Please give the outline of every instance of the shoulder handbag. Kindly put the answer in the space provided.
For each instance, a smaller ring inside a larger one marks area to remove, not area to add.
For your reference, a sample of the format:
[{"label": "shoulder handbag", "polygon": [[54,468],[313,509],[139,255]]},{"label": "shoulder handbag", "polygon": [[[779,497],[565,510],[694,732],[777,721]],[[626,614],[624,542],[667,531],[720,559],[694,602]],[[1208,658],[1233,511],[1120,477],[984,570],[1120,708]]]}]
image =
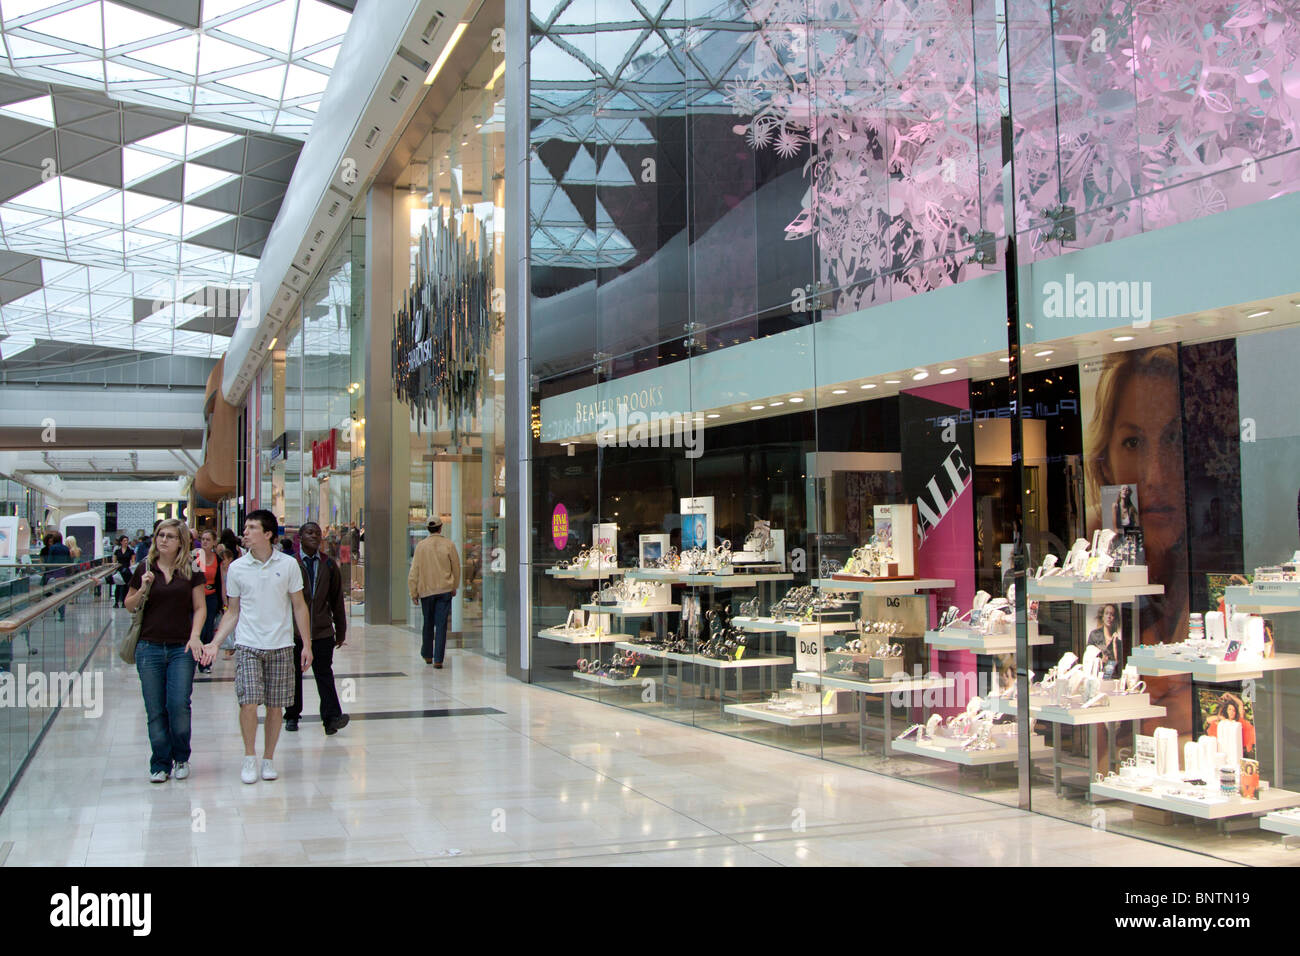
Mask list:
[{"label": "shoulder handbag", "polygon": [[135,664],[136,648],[141,632],[145,607],[152,585],[152,581],[143,586],[141,592],[141,599],[135,610],[131,612],[131,621],[128,631],[119,648],[119,656],[127,664]]}]

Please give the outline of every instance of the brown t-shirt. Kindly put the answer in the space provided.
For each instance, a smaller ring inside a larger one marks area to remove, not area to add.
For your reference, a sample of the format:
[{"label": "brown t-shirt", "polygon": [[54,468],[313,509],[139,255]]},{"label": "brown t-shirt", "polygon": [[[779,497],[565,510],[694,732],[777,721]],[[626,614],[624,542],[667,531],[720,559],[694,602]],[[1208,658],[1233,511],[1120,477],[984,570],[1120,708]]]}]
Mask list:
[{"label": "brown t-shirt", "polygon": [[[155,577],[146,601],[140,637],[143,641],[164,645],[184,645],[189,641],[194,614],[192,589],[205,587],[204,574],[192,572],[188,579],[175,572],[169,584],[156,562],[152,567]],[[145,563],[141,561],[130,581],[130,589],[141,589]]]}]

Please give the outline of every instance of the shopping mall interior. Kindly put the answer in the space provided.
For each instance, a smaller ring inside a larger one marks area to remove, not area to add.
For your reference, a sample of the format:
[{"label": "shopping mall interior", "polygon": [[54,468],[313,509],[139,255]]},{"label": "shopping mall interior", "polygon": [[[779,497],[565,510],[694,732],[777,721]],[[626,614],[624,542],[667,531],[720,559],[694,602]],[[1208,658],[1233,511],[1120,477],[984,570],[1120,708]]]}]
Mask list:
[{"label": "shopping mall interior", "polygon": [[0,867],[301,865],[940,866],[1288,866],[1300,860],[1300,355],[1300,8],[1265,0],[0,0]]}]

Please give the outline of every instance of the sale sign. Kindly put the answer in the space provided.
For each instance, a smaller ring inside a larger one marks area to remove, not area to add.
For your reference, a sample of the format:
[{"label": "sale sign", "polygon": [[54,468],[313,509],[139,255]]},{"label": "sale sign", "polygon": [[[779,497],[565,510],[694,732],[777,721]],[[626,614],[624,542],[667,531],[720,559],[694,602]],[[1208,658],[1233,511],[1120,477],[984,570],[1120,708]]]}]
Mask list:
[{"label": "sale sign", "polygon": [[569,535],[569,517],[566,507],[560,502],[555,508],[552,517],[552,531],[553,543],[558,550],[563,550],[567,547]]}]

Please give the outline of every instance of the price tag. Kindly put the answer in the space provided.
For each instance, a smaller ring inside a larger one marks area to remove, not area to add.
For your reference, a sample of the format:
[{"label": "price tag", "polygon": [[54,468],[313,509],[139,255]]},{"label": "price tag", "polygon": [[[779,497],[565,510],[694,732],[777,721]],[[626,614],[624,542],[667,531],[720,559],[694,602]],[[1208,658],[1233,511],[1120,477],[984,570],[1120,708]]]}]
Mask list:
[{"label": "price tag", "polygon": [[633,671],[631,677],[635,678],[639,675],[640,667],[642,665],[636,665]]},{"label": "price tag", "polygon": [[643,607],[647,606],[650,596],[647,594],[641,599],[640,606]]},{"label": "price tag", "polygon": [[833,702],[836,691],[830,690],[825,692],[822,702],[822,707],[824,711],[829,708]]},{"label": "price tag", "polygon": [[743,656],[746,650],[746,647],[742,645],[736,649],[735,658],[736,660],[740,660]]}]

